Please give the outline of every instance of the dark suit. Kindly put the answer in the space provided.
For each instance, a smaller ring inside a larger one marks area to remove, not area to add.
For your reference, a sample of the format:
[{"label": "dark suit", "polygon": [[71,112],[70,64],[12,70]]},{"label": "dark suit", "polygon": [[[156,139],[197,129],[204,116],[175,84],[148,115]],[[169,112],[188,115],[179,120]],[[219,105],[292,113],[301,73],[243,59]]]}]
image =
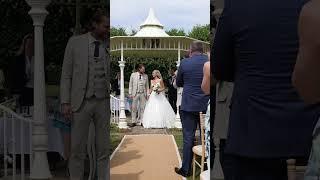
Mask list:
[{"label": "dark suit", "polygon": [[168,96],[169,102],[171,105],[175,113],[177,112],[177,104],[176,106],[177,98],[177,89],[173,86],[174,80],[175,77],[172,76],[167,80],[167,84],[166,82],[168,89]]},{"label": "dark suit", "polygon": [[[213,74],[216,79],[226,81],[234,81],[234,88],[231,105],[229,131],[226,152],[241,158],[236,158],[238,169],[252,166],[253,162],[258,167],[262,164],[275,163],[274,158],[278,159],[278,165],[283,163],[279,158],[298,157],[307,157],[310,150],[313,129],[319,115],[317,107],[306,107],[291,84],[291,76],[297,55],[298,46],[297,25],[299,13],[304,3],[303,0],[294,1],[288,0],[279,1],[275,0],[265,0],[261,1],[249,0],[242,1],[226,0],[224,10],[220,18],[215,36],[212,60]],[[263,179],[263,173],[252,175],[250,170],[244,174],[240,174],[238,178],[245,180],[250,176],[259,179]],[[276,179],[280,176],[268,176],[269,179]],[[266,161],[256,161],[252,159],[265,159]],[[242,158],[246,156],[247,161]]]},{"label": "dark suit", "polygon": [[181,61],[177,76],[176,83],[177,87],[183,87],[183,91],[180,112],[181,119],[183,132],[183,143],[184,141],[183,150],[183,156],[182,169],[185,173],[189,173],[191,171],[192,153],[192,148],[194,144],[194,138],[197,125],[199,122],[199,112],[205,112],[207,108],[207,104],[210,96],[205,95],[202,90],[201,86],[203,75],[203,64],[208,61],[207,56],[203,55],[195,55],[190,58],[185,59]]}]

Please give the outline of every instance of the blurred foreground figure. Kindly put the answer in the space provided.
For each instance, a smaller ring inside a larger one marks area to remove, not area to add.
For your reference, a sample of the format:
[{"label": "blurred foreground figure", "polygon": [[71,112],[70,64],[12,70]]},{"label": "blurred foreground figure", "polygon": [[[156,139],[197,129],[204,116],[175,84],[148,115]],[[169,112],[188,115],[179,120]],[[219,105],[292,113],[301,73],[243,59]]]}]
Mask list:
[{"label": "blurred foreground figure", "polygon": [[[306,103],[315,104],[319,104],[320,100],[320,73],[319,69],[320,65],[320,13],[320,0],[313,0],[306,4],[303,8],[300,14],[299,25],[299,35],[300,45],[299,52],[292,80],[294,85],[297,89],[299,93],[302,98]],[[304,179],[307,180],[319,179],[320,169],[320,156],[319,152],[320,144],[320,122],[319,120],[314,130],[312,148],[309,160]]]},{"label": "blurred foreground figure", "polygon": [[296,60],[299,45],[297,31],[299,13],[304,4],[303,0],[294,1],[288,0],[279,1],[275,0],[264,0],[260,1],[250,0],[244,1],[226,0],[223,12],[219,20],[215,37],[213,51],[213,76],[220,81],[234,81],[234,88],[231,103],[229,129],[225,153],[232,155],[233,166],[227,177],[234,180],[288,180],[286,159],[293,158],[307,158],[310,151],[313,129],[318,117],[317,107],[307,107],[301,100],[291,83],[291,77]]}]

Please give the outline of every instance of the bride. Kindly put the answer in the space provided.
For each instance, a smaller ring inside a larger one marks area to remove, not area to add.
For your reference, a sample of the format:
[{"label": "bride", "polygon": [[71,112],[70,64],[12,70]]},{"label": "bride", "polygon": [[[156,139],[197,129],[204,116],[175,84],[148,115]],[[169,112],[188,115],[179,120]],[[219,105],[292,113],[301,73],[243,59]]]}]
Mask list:
[{"label": "bride", "polygon": [[144,128],[173,128],[174,126],[175,115],[174,111],[165,96],[164,91],[165,89],[161,74],[159,70],[154,70],[152,74],[153,78],[151,81],[150,87],[150,91],[151,93],[148,100],[146,105],[142,122]]}]

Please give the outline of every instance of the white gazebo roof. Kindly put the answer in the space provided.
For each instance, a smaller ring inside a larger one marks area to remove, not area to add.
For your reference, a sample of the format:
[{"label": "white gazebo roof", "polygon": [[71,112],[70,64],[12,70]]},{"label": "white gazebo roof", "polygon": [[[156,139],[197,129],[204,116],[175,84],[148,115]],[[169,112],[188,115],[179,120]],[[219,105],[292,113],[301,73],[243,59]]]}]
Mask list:
[{"label": "white gazebo roof", "polygon": [[140,30],[133,36],[138,37],[169,37],[169,36],[164,30],[163,26],[160,22],[156,17],[154,12],[152,8],[150,8],[148,17],[146,19],[140,26]]}]

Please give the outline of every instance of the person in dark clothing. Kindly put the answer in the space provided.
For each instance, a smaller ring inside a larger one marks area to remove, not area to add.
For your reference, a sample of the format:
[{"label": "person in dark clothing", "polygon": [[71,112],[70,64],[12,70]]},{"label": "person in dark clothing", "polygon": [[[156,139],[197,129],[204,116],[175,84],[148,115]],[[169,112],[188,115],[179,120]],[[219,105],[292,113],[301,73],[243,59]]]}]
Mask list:
[{"label": "person in dark clothing", "polygon": [[212,61],[213,76],[218,80],[235,82],[231,103],[229,129],[225,153],[232,155],[233,166],[230,179],[237,180],[287,180],[286,159],[299,157],[308,158],[311,145],[313,128],[319,116],[319,108],[315,106],[306,106],[302,101],[291,83],[291,77],[296,60],[299,44],[297,32],[299,12],[306,1],[302,0],[295,1],[287,0],[280,1],[272,0],[255,1],[251,0],[244,1],[226,0],[224,4],[224,10],[218,22],[214,43]]},{"label": "person in dark clothing", "polygon": [[177,104],[176,106],[177,98],[177,90],[174,86],[174,84],[176,77],[175,73],[176,69],[174,68],[173,68],[169,71],[170,75],[170,76],[166,82],[168,89],[168,96],[169,102],[171,105],[175,113],[177,113]]},{"label": "person in dark clothing", "polygon": [[33,99],[34,67],[34,42],[33,35],[31,34],[27,34],[23,39],[21,46],[18,52],[16,57],[13,61],[10,66],[10,73],[11,81],[10,79],[11,84],[11,88],[12,94],[16,94],[20,95],[19,101],[21,106],[33,106]]}]

